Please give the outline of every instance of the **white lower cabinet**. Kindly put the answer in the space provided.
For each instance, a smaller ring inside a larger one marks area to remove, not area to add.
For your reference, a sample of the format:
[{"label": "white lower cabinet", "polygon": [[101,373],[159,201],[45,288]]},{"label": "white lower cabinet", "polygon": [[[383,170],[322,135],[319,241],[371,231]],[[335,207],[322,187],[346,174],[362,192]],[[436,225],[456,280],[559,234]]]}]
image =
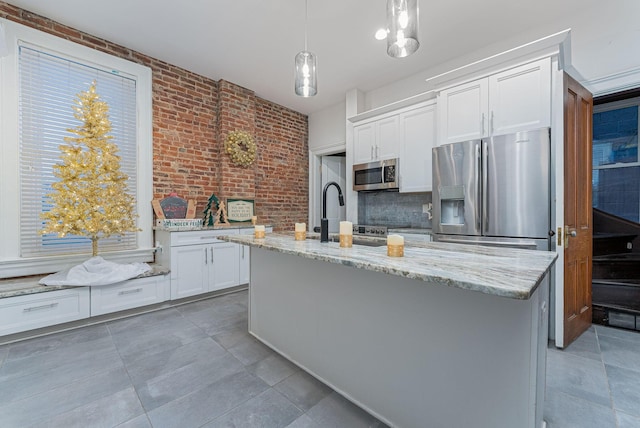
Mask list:
[{"label": "white lower cabinet", "polygon": [[170,295],[170,282],[169,275],[156,275],[156,276],[133,279],[111,285],[91,287],[91,316],[95,316],[163,302],[169,299]]},{"label": "white lower cabinet", "polygon": [[217,230],[180,231],[168,231],[160,230],[156,231],[156,239],[162,247],[162,251],[157,254],[157,262],[170,268],[171,287],[170,298],[173,300],[240,285],[240,246],[234,243],[230,243],[219,240],[217,236],[239,234],[239,229],[219,229]]},{"label": "white lower cabinet", "polygon": [[58,290],[0,299],[0,336],[82,319],[90,317],[90,290],[86,286],[68,289]]}]

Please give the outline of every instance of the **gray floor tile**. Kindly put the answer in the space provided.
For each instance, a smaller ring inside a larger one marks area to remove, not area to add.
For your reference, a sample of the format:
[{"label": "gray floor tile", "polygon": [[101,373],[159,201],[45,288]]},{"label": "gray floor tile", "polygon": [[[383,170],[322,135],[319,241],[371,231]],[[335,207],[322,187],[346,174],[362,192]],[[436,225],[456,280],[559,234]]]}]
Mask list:
[{"label": "gray floor tile", "polygon": [[321,426],[311,419],[308,415],[304,414],[303,414],[295,420],[289,425],[285,428],[321,428]]},{"label": "gray floor tile", "polygon": [[86,404],[69,411],[43,422],[43,426],[73,428],[71,427],[84,428],[88,427],[95,428],[109,428],[114,427],[135,417],[142,415],[146,419],[143,409],[133,387],[131,387]]},{"label": "gray floor tile", "polygon": [[103,353],[96,353],[89,355],[85,358],[59,364],[55,368],[48,370],[41,370],[18,377],[12,377],[6,380],[0,380],[0,405],[19,400],[85,379],[98,373],[124,367],[115,349],[114,349]]},{"label": "gray floor tile", "polygon": [[332,393],[332,389],[319,381],[315,378],[304,371],[300,370],[273,387],[281,393],[298,407],[304,411],[308,410],[314,406],[327,396]]},{"label": "gray floor tile", "polygon": [[626,369],[606,364],[605,368],[608,375],[614,409],[619,410],[640,418],[640,371]]},{"label": "gray floor tile", "polygon": [[148,415],[154,428],[173,428],[177,427],[184,428],[199,427],[265,391],[269,387],[263,381],[247,372],[243,371],[223,379],[202,389],[195,391],[188,395],[151,411]]},{"label": "gray floor tile", "polygon": [[71,410],[130,387],[130,380],[124,368],[103,372],[86,379],[51,390],[20,400],[12,402],[6,405],[0,406],[0,427],[22,427],[43,422]]},{"label": "gray floor tile", "polygon": [[5,362],[0,369],[0,381],[5,381],[9,379],[30,375],[37,373],[45,373],[55,370],[62,365],[81,361],[90,360],[100,355],[115,351],[115,347],[110,337],[106,336],[96,340],[74,343],[64,347],[57,347],[47,352],[38,352],[31,355],[15,359],[11,358],[13,347],[9,350],[9,355]]},{"label": "gray floor tile", "polygon": [[104,324],[89,326],[64,332],[57,333],[16,343],[11,345],[11,350],[7,360],[8,361],[49,353],[53,351],[88,342],[93,342],[100,339],[104,339],[109,337],[109,332]]},{"label": "gray floor tile", "polygon": [[107,326],[111,334],[125,333],[134,330],[139,332],[151,330],[152,331],[161,328],[170,327],[184,320],[184,318],[176,308],[171,308],[147,313],[131,317],[108,322]]},{"label": "gray floor tile", "polygon": [[247,428],[258,428],[262,427],[277,428],[284,428],[302,414],[302,411],[273,389],[269,389],[256,397],[244,403],[227,413],[204,426],[207,428],[240,427]]},{"label": "gray floor tile", "polygon": [[178,399],[187,395],[195,389],[199,389],[216,382],[225,377],[244,372],[244,367],[232,356],[227,353],[215,359],[205,359],[166,373],[151,379],[136,387],[139,397],[147,411],[154,409],[162,405]]},{"label": "gray floor tile", "polygon": [[240,326],[235,328],[231,328],[228,330],[220,332],[211,336],[214,340],[226,349],[228,349],[236,345],[245,340],[247,340],[253,337],[248,331],[246,326]]},{"label": "gray floor tile", "polygon": [[202,330],[185,319],[181,317],[176,319],[174,324],[152,328],[145,327],[140,329],[134,328],[112,334],[113,340],[124,361],[128,364],[140,358],[144,358],[148,355],[162,352],[177,348],[184,345],[208,337]]},{"label": "gray floor tile", "polygon": [[247,370],[259,377],[269,385],[272,386],[280,382],[299,370],[299,368],[295,365],[279,355],[275,353],[256,363],[247,367]]},{"label": "gray floor tile", "polygon": [[600,346],[602,353],[602,359],[605,364],[609,365],[613,365],[624,368],[635,370],[640,372],[640,340],[633,341],[610,336],[601,336],[599,339]]},{"label": "gray floor tile", "polygon": [[322,427],[348,427],[352,428],[363,427],[385,427],[386,425],[381,422],[338,394],[334,392],[326,397],[308,411],[307,415]]},{"label": "gray floor tile", "polygon": [[160,352],[147,354],[144,358],[139,359],[127,364],[127,369],[132,379],[134,385],[139,385],[148,380],[171,372],[194,363],[211,360],[214,360],[223,356],[226,352],[223,348],[211,339],[207,337],[176,348],[167,350]]},{"label": "gray floor tile", "polygon": [[547,423],[547,428],[616,428],[615,416],[611,407],[604,406],[554,390],[548,390],[545,402],[544,414],[544,418]]},{"label": "gray floor tile", "polygon": [[563,350],[563,352],[583,357],[601,361],[601,356],[595,329],[592,327],[585,332],[576,340]]},{"label": "gray floor tile", "polygon": [[151,423],[145,413],[137,417],[123,423],[117,426],[116,428],[152,428]]},{"label": "gray floor tile", "polygon": [[595,330],[598,336],[601,337],[605,336],[608,337],[613,337],[621,339],[629,340],[637,342],[640,341],[640,332],[611,327],[604,326],[598,325],[594,325]]},{"label": "gray floor tile", "polygon": [[241,341],[234,346],[227,350],[246,366],[254,364],[274,354],[272,350],[256,339],[252,337]]},{"label": "gray floor tile", "polygon": [[636,417],[625,413],[620,411],[616,411],[616,415],[618,424],[618,428],[640,428],[640,417]]},{"label": "gray floor tile", "polygon": [[565,351],[549,349],[547,353],[547,380],[546,384],[547,390],[552,389],[556,389],[565,393],[578,397],[606,406],[610,406],[610,402],[609,387],[604,366],[600,360],[594,360],[587,358],[566,353]]}]

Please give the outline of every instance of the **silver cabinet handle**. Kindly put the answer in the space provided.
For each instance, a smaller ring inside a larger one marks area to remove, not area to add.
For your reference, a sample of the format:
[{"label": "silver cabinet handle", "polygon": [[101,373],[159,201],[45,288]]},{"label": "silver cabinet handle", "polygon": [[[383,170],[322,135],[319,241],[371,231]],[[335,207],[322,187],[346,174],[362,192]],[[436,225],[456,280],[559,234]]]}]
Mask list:
[{"label": "silver cabinet handle", "polygon": [[214,249],[215,248],[211,247],[210,256],[212,265],[214,262]]},{"label": "silver cabinet handle", "polygon": [[371,153],[370,157],[372,161],[374,158],[374,147],[372,144],[371,149]]},{"label": "silver cabinet handle", "polygon": [[58,301],[53,303],[43,305],[25,308],[24,307],[23,312],[30,312],[48,309],[50,309],[55,307],[59,305]]},{"label": "silver cabinet handle", "polygon": [[208,263],[208,247],[205,247],[204,250],[205,255],[204,262],[205,260],[205,265],[209,264]]},{"label": "silver cabinet handle", "polygon": [[380,158],[379,157],[379,147],[377,144],[375,149],[376,159]]},{"label": "silver cabinet handle", "polygon": [[481,120],[481,135],[484,136],[485,132],[485,115],[486,114],[482,113]]},{"label": "silver cabinet handle", "polygon": [[125,295],[138,293],[142,291],[142,287],[134,289],[120,291],[118,294],[119,295]]},{"label": "silver cabinet handle", "polygon": [[240,247],[242,248],[242,257],[244,260],[245,256],[245,246]]}]

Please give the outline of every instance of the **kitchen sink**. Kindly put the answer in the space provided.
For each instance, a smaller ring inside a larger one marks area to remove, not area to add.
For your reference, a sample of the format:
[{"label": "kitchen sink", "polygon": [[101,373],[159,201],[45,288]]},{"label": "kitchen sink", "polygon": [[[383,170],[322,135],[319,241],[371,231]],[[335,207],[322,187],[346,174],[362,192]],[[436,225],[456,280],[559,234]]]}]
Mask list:
[{"label": "kitchen sink", "polygon": [[383,240],[373,239],[363,239],[353,238],[353,245],[359,245],[372,247],[376,247],[385,246],[386,244],[387,243]]}]

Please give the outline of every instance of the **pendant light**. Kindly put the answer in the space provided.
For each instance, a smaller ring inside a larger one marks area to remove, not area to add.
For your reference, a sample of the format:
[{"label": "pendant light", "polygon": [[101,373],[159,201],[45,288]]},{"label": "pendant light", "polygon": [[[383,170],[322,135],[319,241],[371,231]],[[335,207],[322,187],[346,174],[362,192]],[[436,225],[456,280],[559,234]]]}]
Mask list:
[{"label": "pendant light", "polygon": [[304,97],[313,96],[317,94],[317,57],[312,53],[307,50],[307,27],[308,11],[307,0],[305,0],[305,29],[304,50],[298,53],[295,58],[295,94]]},{"label": "pendant light", "polygon": [[387,0],[387,52],[391,57],[398,58],[405,57],[413,53],[419,48],[418,33],[418,0]]}]

